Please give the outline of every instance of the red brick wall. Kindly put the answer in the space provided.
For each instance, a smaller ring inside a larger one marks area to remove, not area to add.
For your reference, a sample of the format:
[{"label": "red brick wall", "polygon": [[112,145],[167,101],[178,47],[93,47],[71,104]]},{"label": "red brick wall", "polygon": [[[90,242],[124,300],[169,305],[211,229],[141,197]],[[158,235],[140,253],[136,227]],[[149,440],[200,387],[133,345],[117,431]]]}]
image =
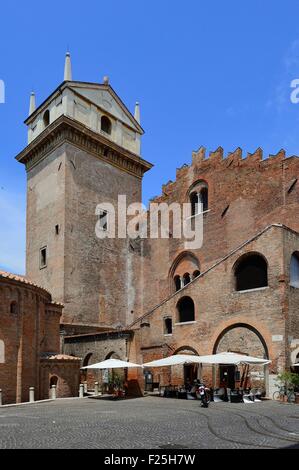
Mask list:
[{"label": "red brick wall", "polygon": [[[294,335],[298,338],[298,296],[297,289],[290,289],[287,280],[289,267],[290,255],[294,249],[299,247],[299,235],[280,227],[271,227],[261,235],[233,254],[214,268],[174,295],[143,320],[144,326],[140,330],[142,362],[146,362],[172,354],[184,346],[193,348],[199,354],[211,354],[215,352],[214,348],[218,338],[225,329],[240,324],[245,324],[256,330],[261,336],[265,342],[272,362],[270,371],[275,372],[282,370],[288,365],[288,356],[287,349],[288,337],[291,327]],[[234,274],[234,266],[238,259],[245,253],[251,252],[260,253],[265,257],[268,263],[268,287],[250,291],[239,292],[235,291]],[[175,324],[177,316],[176,307],[178,300],[185,295],[191,296],[195,304],[195,322],[188,324]],[[251,340],[253,332],[248,329],[248,338],[246,338],[246,331],[242,329],[245,339],[243,351],[260,357],[263,347],[256,336],[256,341]],[[171,316],[173,320],[173,336],[163,336],[163,320],[164,316]],[[168,380],[167,372],[162,370],[164,383]],[[175,371],[171,380],[177,381],[177,375]],[[159,375],[160,371],[154,370],[154,375]],[[292,308],[288,311],[289,300]],[[289,240],[286,247],[285,237]]]},{"label": "red brick wall", "polygon": [[41,399],[51,398],[50,391],[50,382],[52,377],[58,377],[56,392],[57,398],[63,398],[79,396],[80,360],[69,360],[43,359],[41,362],[41,381],[42,385],[41,392]]},{"label": "red brick wall", "polygon": [[[202,271],[208,268],[217,260],[229,253],[268,225],[275,223],[285,224],[295,230],[299,231],[298,211],[299,207],[299,182],[296,183],[292,191],[288,192],[292,183],[299,173],[299,157],[285,158],[283,152],[263,160],[261,150],[243,160],[242,153],[240,149],[223,159],[221,148],[205,159],[204,149],[201,149],[193,154],[192,164],[177,170],[176,181],[163,186],[163,195],[157,198],[152,202],[165,202],[170,204],[174,202],[188,202],[188,193],[191,186],[197,181],[203,180],[208,184],[209,192],[209,213],[204,216],[204,239],[202,248],[192,251],[199,261]],[[143,263],[144,283],[147,287],[144,292],[142,309],[143,313],[167,297],[170,292],[170,269],[177,257],[185,250],[184,241],[175,239],[167,240],[148,240],[144,242],[144,250],[145,254]],[[229,204],[229,209],[222,218],[222,213]]]},{"label": "red brick wall", "polygon": [[[62,310],[62,306],[51,304],[51,296],[44,290],[19,281],[0,276],[0,340],[4,341],[5,353],[5,362],[0,364],[0,387],[3,391],[3,400],[4,404],[29,401],[29,388],[34,386],[36,399],[40,398],[42,385],[40,375],[40,358],[42,353],[49,352],[59,352],[59,322]],[[12,302],[16,303],[17,307],[15,313],[11,313],[10,308]]]}]

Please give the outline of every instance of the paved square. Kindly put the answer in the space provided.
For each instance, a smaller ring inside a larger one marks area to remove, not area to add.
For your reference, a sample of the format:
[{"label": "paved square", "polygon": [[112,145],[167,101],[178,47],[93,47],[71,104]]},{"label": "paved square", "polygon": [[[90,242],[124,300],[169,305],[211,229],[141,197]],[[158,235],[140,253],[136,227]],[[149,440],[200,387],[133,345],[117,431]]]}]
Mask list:
[{"label": "paved square", "polygon": [[70,399],[0,409],[0,448],[38,448],[73,449],[77,448],[124,449],[147,449],[188,448],[192,449],[215,448],[276,448],[299,447],[299,406],[268,401],[260,403],[252,404],[212,403],[208,409],[201,408],[199,401],[178,400],[153,397],[119,401],[84,399]]}]

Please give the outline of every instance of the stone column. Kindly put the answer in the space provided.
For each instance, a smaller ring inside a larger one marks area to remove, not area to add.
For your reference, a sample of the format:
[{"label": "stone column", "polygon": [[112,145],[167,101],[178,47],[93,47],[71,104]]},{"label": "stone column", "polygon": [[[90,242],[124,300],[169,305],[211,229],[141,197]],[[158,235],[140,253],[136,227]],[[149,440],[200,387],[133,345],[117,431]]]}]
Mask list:
[{"label": "stone column", "polygon": [[79,398],[83,398],[84,396],[84,384],[80,384],[79,393]]},{"label": "stone column", "polygon": [[56,395],[56,385],[52,385],[51,390],[51,398],[52,400],[56,400],[57,396]]},{"label": "stone column", "polygon": [[212,368],[212,384],[213,388],[216,388],[217,380],[217,370],[216,365],[213,365]]},{"label": "stone column", "polygon": [[269,397],[269,364],[265,364],[267,365],[264,365],[264,380],[266,393],[266,397]]},{"label": "stone column", "polygon": [[35,401],[34,394],[34,387],[30,387],[29,392],[29,402],[31,403]]},{"label": "stone column", "polygon": [[94,395],[97,396],[99,395],[99,383],[97,382],[95,382],[95,391]]}]

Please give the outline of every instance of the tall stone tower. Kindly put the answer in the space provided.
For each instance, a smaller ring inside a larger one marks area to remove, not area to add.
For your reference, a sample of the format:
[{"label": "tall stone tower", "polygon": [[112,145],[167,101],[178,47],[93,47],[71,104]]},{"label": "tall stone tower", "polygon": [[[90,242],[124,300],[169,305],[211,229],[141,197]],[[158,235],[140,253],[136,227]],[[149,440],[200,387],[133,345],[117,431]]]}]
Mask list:
[{"label": "tall stone tower", "polygon": [[134,118],[110,85],[107,76],[102,84],[72,81],[70,54],[66,55],[64,82],[36,109],[33,93],[30,100],[30,115],[25,122],[28,127],[28,146],[15,158],[26,166],[27,176],[27,277],[48,289],[55,300],[64,304],[63,323],[65,327],[72,325],[71,331],[81,333],[98,326],[113,327],[124,326],[132,321],[136,296],[136,275],[128,238],[100,239],[96,236],[95,229],[97,222],[105,232],[110,215],[105,210],[96,212],[96,207],[108,202],[117,207],[118,195],[126,195],[128,204],[141,201],[141,186],[143,174],[153,166],[140,157],[140,144],[143,131],[140,125],[139,104],[135,110]]}]

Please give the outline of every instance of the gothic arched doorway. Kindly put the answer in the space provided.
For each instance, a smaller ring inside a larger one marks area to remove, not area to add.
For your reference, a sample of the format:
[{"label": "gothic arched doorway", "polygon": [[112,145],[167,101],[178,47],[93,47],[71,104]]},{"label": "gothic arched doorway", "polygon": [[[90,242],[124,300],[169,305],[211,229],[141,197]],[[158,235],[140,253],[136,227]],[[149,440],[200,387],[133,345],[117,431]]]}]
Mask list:
[{"label": "gothic arched doorway", "polygon": [[[269,358],[268,347],[263,337],[258,330],[250,325],[242,323],[238,323],[230,326],[223,330],[216,340],[213,351],[213,354],[224,352],[232,352],[267,359]],[[259,366],[251,366],[249,371],[249,366],[242,366],[238,367],[229,365],[219,365],[219,385],[231,388],[240,387],[265,387],[265,378],[263,369]]]}]

